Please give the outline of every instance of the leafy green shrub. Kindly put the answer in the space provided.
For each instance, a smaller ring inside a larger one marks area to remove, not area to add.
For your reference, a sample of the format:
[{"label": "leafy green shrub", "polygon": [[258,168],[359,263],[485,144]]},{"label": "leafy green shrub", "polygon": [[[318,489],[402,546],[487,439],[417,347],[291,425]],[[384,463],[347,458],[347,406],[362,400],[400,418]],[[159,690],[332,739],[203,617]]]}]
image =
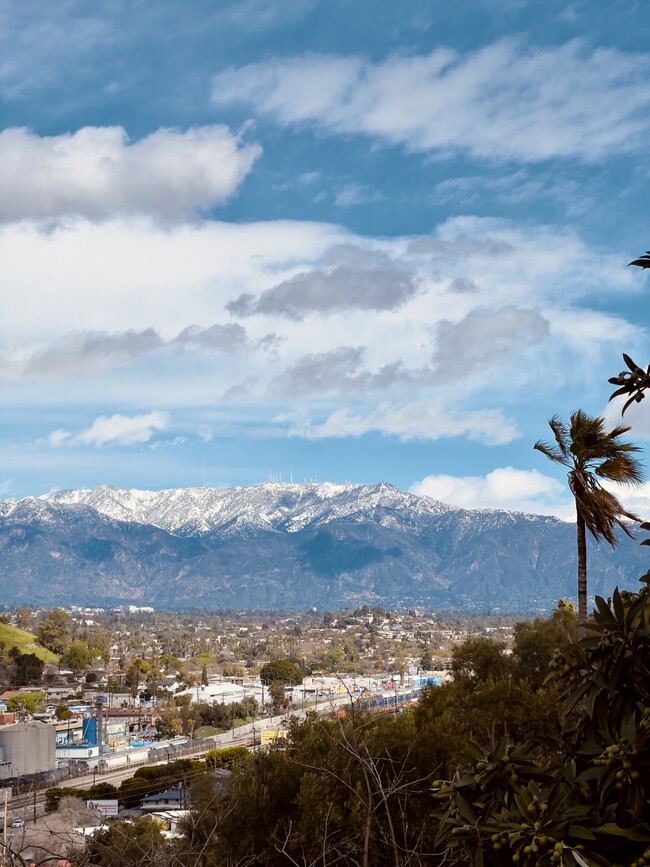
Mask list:
[{"label": "leafy green shrub", "polygon": [[274,682],[279,682],[283,684],[288,684],[297,685],[302,683],[303,677],[298,667],[288,659],[282,659],[272,661],[263,665],[260,671],[260,679],[263,684],[267,686]]},{"label": "leafy green shrub", "polygon": [[614,591],[611,606],[598,597],[593,621],[588,624],[586,637],[554,653],[549,678],[560,686],[562,727],[556,739],[548,743],[544,760],[532,745],[516,744],[504,736],[487,750],[475,743],[468,743],[468,764],[451,780],[433,783],[437,807],[433,813],[441,822],[436,844],[471,856],[478,867],[536,863],[550,867],[608,867],[612,865],[639,867],[650,861],[650,613],[649,572],[639,593]]},{"label": "leafy green shrub", "polygon": [[221,749],[210,750],[205,756],[205,760],[208,770],[214,770],[220,768],[225,768],[230,769],[245,762],[251,761],[251,754],[247,748],[243,746],[234,746]]},{"label": "leafy green shrub", "polygon": [[134,807],[138,805],[142,798],[162,792],[167,789],[184,785],[206,770],[206,762],[189,759],[180,759],[169,763],[156,766],[146,766],[138,769],[133,777],[123,780],[118,791],[118,798],[121,804],[127,807]]}]

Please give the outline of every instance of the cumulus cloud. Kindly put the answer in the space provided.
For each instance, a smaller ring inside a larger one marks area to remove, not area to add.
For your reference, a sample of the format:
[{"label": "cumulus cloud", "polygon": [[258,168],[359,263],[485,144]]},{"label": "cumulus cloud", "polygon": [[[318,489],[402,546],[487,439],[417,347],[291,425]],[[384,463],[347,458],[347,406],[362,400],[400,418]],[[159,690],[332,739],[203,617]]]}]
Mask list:
[{"label": "cumulus cloud", "polygon": [[492,470],[485,476],[474,476],[458,477],[444,474],[428,476],[412,485],[409,490],[416,495],[427,496],[451,505],[469,509],[482,508],[503,509],[538,514],[554,515],[564,519],[573,519],[576,509],[567,492],[567,487],[557,480],[536,470],[520,470],[509,466]]},{"label": "cumulus cloud", "polygon": [[[321,319],[306,312],[329,304],[328,314],[337,315],[337,345],[355,345],[359,340],[359,319],[376,331],[382,322],[382,356],[375,364],[391,361],[388,350],[401,344],[400,352],[409,344],[420,352],[431,328],[442,319],[458,322],[473,307],[534,306],[545,311],[550,299],[567,308],[578,302],[586,309],[615,292],[635,290],[641,284],[620,266],[621,256],[598,248],[599,271],[593,272],[593,251],[566,227],[517,225],[507,221],[467,217],[450,219],[436,229],[435,235],[420,239],[430,252],[422,256],[411,253],[410,238],[365,239],[330,224],[290,221],[232,224],[208,220],[164,228],[144,219],[116,219],[100,224],[74,220],[46,234],[30,223],[0,226],[0,336],[4,343],[42,341],[48,335],[77,331],[144,331],[152,327],[168,335],[178,333],[180,323],[214,323],[215,311],[242,292],[251,296],[245,310],[255,310],[259,302],[283,310],[277,284],[287,287],[289,313],[305,316],[301,324],[283,323],[283,336],[309,332],[297,353],[325,351]],[[324,274],[333,283],[337,266],[349,294],[325,287],[322,296],[305,298],[305,314],[300,293],[288,291],[297,275]],[[247,324],[251,341],[265,336],[263,322]],[[455,279],[472,280],[480,292],[459,292]],[[332,249],[358,250],[365,265]],[[396,311],[398,315],[368,317],[365,310]],[[355,288],[366,281],[368,291],[357,298]],[[407,320],[414,326],[408,334],[399,331]],[[345,324],[354,322],[356,333],[348,335]]]},{"label": "cumulus cloud", "polygon": [[83,445],[101,447],[109,445],[120,446],[140,445],[149,442],[156,433],[168,427],[170,419],[169,413],[162,411],[153,411],[146,414],[131,416],[116,414],[109,416],[101,416],[94,420],[91,426],[77,434],[73,434],[68,431],[60,429],[52,432],[48,439],[49,444],[54,447],[65,445]]},{"label": "cumulus cloud", "polygon": [[47,439],[49,445],[55,448],[72,441],[73,438],[70,432],[63,429],[58,429],[52,432],[51,432]]},{"label": "cumulus cloud", "polygon": [[434,234],[413,239],[407,247],[406,256],[412,258],[412,268],[433,270],[439,280],[460,277],[473,280],[483,297],[481,303],[489,307],[510,303],[522,306],[522,296],[537,306],[550,299],[558,300],[562,306],[569,306],[574,299],[587,299],[589,305],[595,297],[602,297],[621,290],[636,291],[630,273],[621,268],[622,254],[613,257],[606,249],[598,252],[603,269],[596,280],[593,268],[593,253],[572,228],[540,224],[525,227],[503,219],[460,216],[445,221]]},{"label": "cumulus cloud", "polygon": [[247,316],[255,314],[278,315],[297,320],[310,313],[329,313],[353,309],[378,311],[395,309],[415,295],[417,287],[412,274],[408,269],[392,260],[386,253],[364,249],[354,245],[340,244],[328,251],[321,267],[300,273],[265,291],[257,299],[252,293],[244,293],[226,306],[232,314]]},{"label": "cumulus cloud", "polygon": [[518,309],[512,305],[493,312],[482,309],[474,309],[458,323],[444,322],[440,324],[433,360],[439,379],[447,382],[466,377],[476,372],[512,358],[528,347],[542,341],[549,334],[549,325],[545,318],[535,311]]},{"label": "cumulus cloud", "polygon": [[203,328],[195,325],[189,326],[181,331],[171,342],[181,348],[214,350],[230,354],[235,353],[245,348],[248,343],[246,330],[240,325],[235,323],[228,324],[217,324]]},{"label": "cumulus cloud", "polygon": [[[490,220],[485,223],[484,232],[477,236],[464,236],[463,232],[456,233],[458,237],[446,238],[442,237],[420,236],[409,243],[408,251],[411,255],[433,257],[444,260],[453,261],[481,258],[493,260],[508,256],[515,253],[515,248],[513,244],[503,238],[495,237],[499,230],[498,226],[494,223],[495,232],[491,234],[489,230]],[[454,222],[459,227],[473,218],[461,218],[450,221],[450,227]]]},{"label": "cumulus cloud", "polygon": [[[16,375],[27,377],[77,377],[90,376],[132,363],[142,356],[163,348],[172,348],[179,352],[191,352],[208,351],[233,354],[250,346],[246,330],[240,324],[228,323],[202,327],[195,325],[187,326],[174,338],[166,341],[156,329],[150,328],[140,331],[130,330],[112,333],[101,331],[73,332],[31,352],[23,353],[24,359]],[[265,347],[275,344],[277,340],[276,335],[267,335],[256,343]]]},{"label": "cumulus cloud", "polygon": [[464,277],[454,277],[449,286],[449,291],[461,294],[477,294],[479,290],[478,286],[473,279]]},{"label": "cumulus cloud", "polygon": [[95,332],[84,332],[72,333],[33,352],[26,361],[23,372],[25,376],[82,376],[94,374],[133,362],[138,357],[161,346],[163,342],[157,331],[150,328],[139,332],[131,330],[119,333]]},{"label": "cumulus cloud", "polygon": [[[463,217],[446,221],[421,242],[429,252],[416,256],[410,248],[413,237],[363,238],[331,225],[293,221],[238,224],[202,220],[165,228],[148,220],[74,221],[43,233],[33,222],[0,226],[0,377],[5,381],[29,377],[33,403],[52,400],[51,379],[57,375],[61,401],[93,402],[97,385],[90,377],[131,364],[132,375],[106,379],[133,413],[143,406],[203,406],[219,395],[264,408],[273,397],[321,400],[323,396],[360,399],[365,408],[347,407],[360,424],[387,425],[382,416],[368,420],[375,400],[391,400],[400,405],[437,395],[452,407],[467,407],[470,394],[478,407],[496,407],[503,398],[512,403],[542,365],[557,388],[602,384],[603,359],[616,339],[626,346],[643,345],[643,336],[621,320],[597,311],[610,309],[616,293],[640,291],[632,273],[620,267],[621,258],[599,248],[597,274],[593,267],[593,251],[565,227],[517,225],[509,221]],[[339,267],[350,275],[368,271],[380,296],[354,298],[356,279],[348,276],[349,291],[324,300],[342,305],[317,316],[313,298],[289,297],[291,317],[281,314],[222,321],[217,312],[239,293],[248,291],[256,303],[280,284],[290,284],[297,274],[329,273]],[[446,388],[440,372],[453,368],[453,352],[469,367],[460,391],[456,379]],[[485,377],[490,365],[500,363],[511,353],[514,377]],[[398,285],[381,277],[396,270]],[[324,421],[321,413],[314,415],[316,427]]]},{"label": "cumulus cloud", "polygon": [[242,101],[284,125],[311,124],[335,134],[362,133],[415,151],[448,154],[461,151],[482,159],[539,162],[560,156],[595,162],[613,153],[643,148],[650,125],[649,57],[600,48],[590,52],[579,40],[561,46],[537,47],[506,39],[464,54],[442,47],[424,56],[393,56],[376,64],[362,58],[312,54],[259,62],[221,72],[213,81],[213,101],[220,106]]},{"label": "cumulus cloud", "polygon": [[[439,401],[413,401],[400,406],[384,403],[365,415],[351,413],[345,407],[335,411],[322,423],[314,423],[308,419],[295,419],[290,429],[292,435],[313,439],[356,437],[373,432],[398,437],[401,441],[418,440],[434,441],[447,437],[464,437],[490,445],[498,445],[510,442],[519,435],[515,423],[506,418],[500,410],[486,409],[466,412],[442,406]],[[279,417],[278,421],[288,421],[288,417]]]},{"label": "cumulus cloud", "polygon": [[375,390],[385,390],[396,385],[403,385],[415,376],[412,372],[405,369],[399,361],[385,366],[374,373],[361,368],[366,351],[364,347],[339,347],[328,352],[305,355],[288,367],[269,384],[271,393],[297,397],[315,394],[332,393],[342,394],[365,393]]},{"label": "cumulus cloud", "polygon": [[0,221],[55,219],[68,215],[82,216],[95,221],[120,213],[149,215],[166,221],[178,219],[221,203],[234,193],[261,152],[259,145],[244,144],[223,125],[194,127],[185,131],[163,128],[131,144],[123,127],[85,127],[73,133],[43,138],[24,128],[9,128],[0,132]]},{"label": "cumulus cloud", "polygon": [[273,380],[270,387],[272,392],[299,396],[312,393],[327,392],[339,389],[342,382],[348,382],[355,377],[360,366],[365,352],[364,347],[340,347],[328,352],[304,356]]}]

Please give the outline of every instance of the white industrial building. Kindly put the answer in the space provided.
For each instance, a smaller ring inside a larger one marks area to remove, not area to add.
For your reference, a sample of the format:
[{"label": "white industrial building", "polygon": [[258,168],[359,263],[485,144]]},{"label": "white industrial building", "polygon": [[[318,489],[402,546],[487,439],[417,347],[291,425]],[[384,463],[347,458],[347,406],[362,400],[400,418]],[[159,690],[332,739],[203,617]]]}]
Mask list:
[{"label": "white industrial building", "polygon": [[11,776],[37,773],[54,769],[56,765],[55,754],[56,731],[53,726],[37,721],[15,723],[0,727],[0,763],[4,764],[8,763],[11,767]]}]

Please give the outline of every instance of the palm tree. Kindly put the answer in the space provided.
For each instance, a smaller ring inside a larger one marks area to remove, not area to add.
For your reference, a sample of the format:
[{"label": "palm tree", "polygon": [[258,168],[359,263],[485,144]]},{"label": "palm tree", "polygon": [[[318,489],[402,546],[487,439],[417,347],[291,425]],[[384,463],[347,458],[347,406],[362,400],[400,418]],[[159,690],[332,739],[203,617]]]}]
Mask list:
[{"label": "palm tree", "polygon": [[615,496],[600,485],[599,478],[626,484],[640,484],[644,479],[643,468],[634,455],[640,448],[619,439],[631,429],[626,426],[617,426],[609,432],[604,431],[604,418],[590,416],[579,410],[572,414],[569,425],[556,416],[548,422],[555,439],[554,445],[539,440],[534,447],[553,461],[568,468],[568,484],[576,502],[578,569],[578,619],[582,635],[587,618],[587,571],[586,528],[598,542],[602,538],[614,548],[618,544],[614,529],[621,528],[630,538],[632,534],[624,519],[638,522],[640,518],[626,510]]}]

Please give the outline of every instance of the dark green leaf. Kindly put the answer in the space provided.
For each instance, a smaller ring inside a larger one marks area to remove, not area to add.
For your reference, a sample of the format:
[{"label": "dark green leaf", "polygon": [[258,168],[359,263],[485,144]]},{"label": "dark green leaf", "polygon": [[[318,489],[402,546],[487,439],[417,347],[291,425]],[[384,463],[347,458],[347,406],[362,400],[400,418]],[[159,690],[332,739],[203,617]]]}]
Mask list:
[{"label": "dark green leaf", "polygon": [[465,819],[469,823],[474,824],[476,821],[476,817],[468,803],[457,793],[456,799],[456,803],[459,810],[461,814]]},{"label": "dark green leaf", "polygon": [[635,363],[630,356],[623,352],[622,356],[625,363],[632,372],[639,368]]},{"label": "dark green leaf", "polygon": [[588,840],[592,841],[597,839],[595,835],[587,828],[585,826],[575,825],[571,825],[569,829],[570,835],[579,839]]},{"label": "dark green leaf", "polygon": [[650,841],[650,834],[637,831],[631,828],[625,828],[621,827],[615,823],[606,823],[595,829],[597,833],[623,837],[635,841],[643,842]]}]

